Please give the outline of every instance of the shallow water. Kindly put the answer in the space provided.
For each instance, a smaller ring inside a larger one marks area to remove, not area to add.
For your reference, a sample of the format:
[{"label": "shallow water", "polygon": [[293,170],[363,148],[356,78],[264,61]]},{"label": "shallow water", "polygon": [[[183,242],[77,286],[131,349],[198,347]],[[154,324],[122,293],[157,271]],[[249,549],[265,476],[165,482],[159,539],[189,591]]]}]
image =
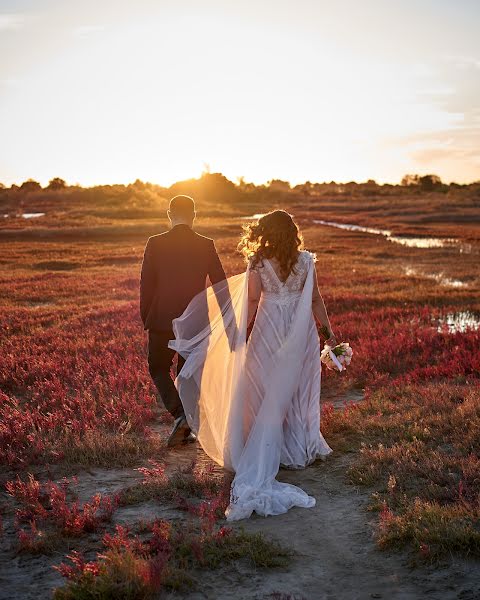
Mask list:
[{"label": "shallow water", "polygon": [[408,247],[425,248],[438,248],[448,246],[455,245],[459,242],[455,239],[451,238],[424,238],[410,237],[392,236],[388,236],[388,240],[392,242],[400,244]]},{"label": "shallow water", "polygon": [[249,220],[257,220],[261,218],[266,214],[268,213],[255,213],[257,214],[252,214],[254,215],[240,217],[240,219]]},{"label": "shallow water", "polygon": [[439,332],[444,331],[446,327],[449,333],[464,332],[468,330],[476,330],[480,329],[480,316],[470,311],[461,311],[457,313],[450,313],[439,319],[437,328]]},{"label": "shallow water", "polygon": [[313,223],[322,225],[329,226],[351,231],[355,231],[373,234],[378,235],[382,235],[387,237],[391,235],[391,232],[388,230],[382,230],[374,228],[361,226],[353,224],[340,223],[322,220],[313,220]]},{"label": "shallow water", "polygon": [[45,213],[41,212],[37,212],[35,213],[23,213],[21,216],[26,219],[35,218],[37,218],[45,215]]},{"label": "shallow water", "polygon": [[347,224],[321,220],[313,220],[313,223],[337,228],[350,231],[354,231],[384,236],[388,241],[409,247],[422,248],[436,248],[450,246],[454,246],[458,244],[458,240],[451,238],[443,238],[415,237],[392,235],[391,230],[384,230],[352,224]]},{"label": "shallow water", "polygon": [[427,279],[431,279],[437,281],[441,285],[446,287],[450,287],[459,288],[468,287],[468,284],[460,280],[452,279],[443,275],[443,273],[435,274],[422,273],[411,267],[404,267],[404,271],[407,276],[416,277],[422,277]]}]

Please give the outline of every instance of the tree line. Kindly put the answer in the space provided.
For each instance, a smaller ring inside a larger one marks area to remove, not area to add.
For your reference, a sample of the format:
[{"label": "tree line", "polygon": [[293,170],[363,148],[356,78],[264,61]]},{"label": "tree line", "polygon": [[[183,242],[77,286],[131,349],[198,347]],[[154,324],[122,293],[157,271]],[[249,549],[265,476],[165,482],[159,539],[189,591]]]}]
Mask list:
[{"label": "tree line", "polygon": [[113,199],[128,196],[147,198],[170,197],[181,193],[195,196],[199,200],[233,202],[245,196],[271,194],[279,195],[291,193],[307,196],[331,194],[338,195],[387,195],[404,191],[435,192],[444,192],[458,188],[467,188],[480,191],[480,181],[469,184],[443,183],[438,175],[430,174],[424,175],[408,174],[403,177],[400,184],[379,184],[373,179],[360,183],[355,182],[339,183],[334,181],[319,183],[307,182],[292,186],[287,180],[273,179],[264,184],[257,185],[246,181],[244,177],[239,177],[235,183],[226,178],[223,174],[206,172],[200,177],[177,182],[167,187],[139,180],[127,185],[122,184],[102,185],[85,188],[78,185],[68,185],[64,179],[55,176],[44,188],[38,181],[29,178],[20,185],[12,184],[9,188],[0,182],[0,195],[4,194],[9,197],[28,194],[52,194],[67,193],[74,194],[82,193],[83,197],[103,195]]}]

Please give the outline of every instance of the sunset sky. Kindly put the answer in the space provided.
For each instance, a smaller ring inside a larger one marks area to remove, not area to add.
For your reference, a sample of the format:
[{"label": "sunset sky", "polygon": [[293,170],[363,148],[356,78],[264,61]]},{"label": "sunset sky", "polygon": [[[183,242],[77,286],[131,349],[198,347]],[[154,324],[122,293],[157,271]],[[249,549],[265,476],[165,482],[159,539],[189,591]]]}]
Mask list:
[{"label": "sunset sky", "polygon": [[168,0],[0,0],[0,182],[9,185],[32,177],[44,184],[56,176],[86,185],[131,182],[138,178],[166,185],[180,179],[198,176],[206,168],[235,180],[239,175],[258,184],[277,177],[293,182],[368,180],[398,182],[405,173],[437,173],[445,181],[469,182],[480,179],[480,8],[479,0]]}]

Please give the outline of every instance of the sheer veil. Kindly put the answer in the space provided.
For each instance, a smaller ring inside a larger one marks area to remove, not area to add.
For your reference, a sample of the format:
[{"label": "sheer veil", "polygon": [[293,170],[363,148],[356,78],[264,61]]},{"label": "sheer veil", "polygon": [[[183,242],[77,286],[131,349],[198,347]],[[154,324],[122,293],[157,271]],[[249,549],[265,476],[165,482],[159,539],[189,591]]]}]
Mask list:
[{"label": "sheer veil", "polygon": [[189,425],[196,434],[203,449],[212,459],[229,470],[235,470],[235,464],[243,447],[241,431],[235,425],[235,415],[239,414],[244,393],[247,318],[248,268],[246,272],[229,278],[204,290],[193,299],[181,317],[173,321],[174,340],[168,345],[187,360],[175,381]]},{"label": "sheer veil", "polygon": [[[289,333],[278,350],[265,359],[262,369],[266,392],[259,407],[248,407],[250,381],[246,375],[245,363],[250,350],[246,341],[249,268],[243,273],[216,284],[195,297],[182,316],[172,322],[176,339],[168,344],[187,359],[175,382],[185,409],[188,422],[206,453],[219,464],[235,472],[231,493],[231,502],[226,512],[227,520],[235,520],[249,517],[254,510],[263,515],[283,513],[293,506],[312,507],[316,501],[298,487],[276,481],[280,460],[283,437],[283,424],[294,393],[298,386],[302,368],[300,357],[304,355],[311,317],[314,260],[310,255],[306,280],[297,305]],[[253,410],[255,416],[250,426],[245,426],[245,413]]]}]

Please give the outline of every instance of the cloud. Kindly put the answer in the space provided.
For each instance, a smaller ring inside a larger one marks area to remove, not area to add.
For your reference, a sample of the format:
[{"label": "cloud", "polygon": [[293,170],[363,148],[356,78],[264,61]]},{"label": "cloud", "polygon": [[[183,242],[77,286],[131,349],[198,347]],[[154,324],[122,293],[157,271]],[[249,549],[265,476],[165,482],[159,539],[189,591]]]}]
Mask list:
[{"label": "cloud", "polygon": [[8,14],[0,14],[0,31],[11,31],[19,29],[24,25],[25,19],[24,15],[20,14],[15,14],[12,13]]},{"label": "cloud", "polygon": [[[431,147],[431,156],[440,152],[438,145],[435,151],[434,147],[439,141],[443,141],[453,138],[460,154],[473,155],[472,146],[476,146],[479,153],[480,111],[480,60],[474,57],[451,55],[438,62],[435,66],[434,75],[428,78],[422,89],[417,91],[417,97],[421,102],[434,107],[442,113],[451,117],[449,126],[445,127],[441,126],[429,136],[427,131],[419,131],[419,135],[422,140],[429,140]],[[412,135],[409,141],[417,142]],[[424,154],[415,156],[421,158]]]},{"label": "cloud", "polygon": [[446,129],[433,132],[416,134],[399,139],[390,141],[390,147],[401,148],[403,154],[407,158],[410,170],[423,173],[429,172],[438,174],[446,181],[472,181],[480,179],[480,125],[475,126],[463,126],[452,129]]},{"label": "cloud", "polygon": [[[459,140],[456,140],[456,143],[449,146],[424,148],[424,149],[413,152],[410,155],[413,160],[421,166],[430,165],[446,160],[465,160],[474,162],[480,166],[480,158],[479,153],[476,147],[463,147],[459,144]],[[476,141],[478,142],[480,136],[477,132]],[[473,136],[471,141],[475,141]]]}]

